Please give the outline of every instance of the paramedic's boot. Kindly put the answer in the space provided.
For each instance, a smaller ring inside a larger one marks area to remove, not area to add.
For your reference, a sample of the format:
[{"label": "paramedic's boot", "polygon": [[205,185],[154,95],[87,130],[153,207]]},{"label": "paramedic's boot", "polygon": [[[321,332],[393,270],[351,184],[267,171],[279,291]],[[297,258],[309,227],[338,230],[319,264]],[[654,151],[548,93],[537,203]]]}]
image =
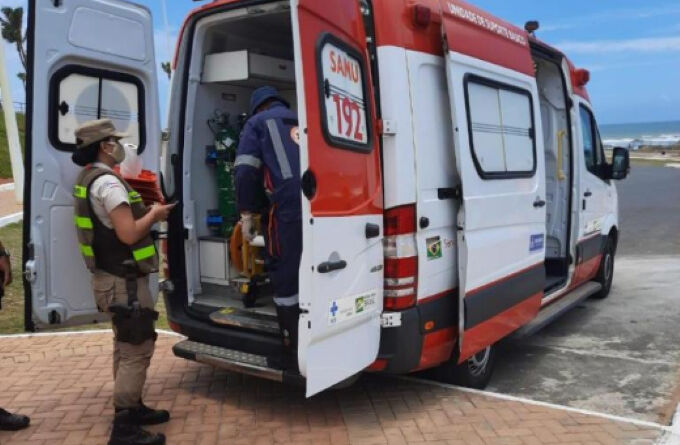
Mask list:
[{"label": "paramedic's boot", "polygon": [[300,311],[299,305],[293,306],[276,306],[278,319],[283,339],[284,350],[283,352],[282,363],[285,368],[295,372],[299,372],[297,355],[298,343],[298,327]]},{"label": "paramedic's boot", "polygon": [[23,429],[28,427],[30,423],[30,418],[24,415],[13,414],[1,408],[0,409],[0,430],[9,431],[15,431]]},{"label": "paramedic's boot", "polygon": [[160,433],[157,434],[146,431],[131,422],[129,410],[123,410],[116,413],[110,438],[108,445],[165,445],[166,441],[165,436]]},{"label": "paramedic's boot", "polygon": [[[140,399],[140,406],[137,408],[129,409],[129,423],[140,426],[161,424],[169,421],[170,415],[167,410],[157,410],[147,407]],[[116,408],[116,412],[123,411]]]}]

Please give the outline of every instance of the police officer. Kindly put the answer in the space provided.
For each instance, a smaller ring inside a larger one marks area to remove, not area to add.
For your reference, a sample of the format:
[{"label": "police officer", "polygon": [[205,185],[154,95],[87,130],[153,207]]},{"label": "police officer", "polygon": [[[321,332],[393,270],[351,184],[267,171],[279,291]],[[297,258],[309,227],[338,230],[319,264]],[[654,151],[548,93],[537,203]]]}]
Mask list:
[{"label": "police officer", "polygon": [[154,303],[149,288],[149,274],[158,271],[158,258],[150,232],[153,225],[166,219],[173,205],[154,204],[150,209],[145,206],[141,198],[121,176],[114,172],[113,167],[124,160],[125,152],[119,140],[127,135],[116,131],[113,122],[107,118],[84,123],[75,131],[77,146],[72,158],[75,163],[84,167],[78,176],[74,187],[75,207],[75,221],[81,253],[92,276],[92,286],[99,311],[109,312],[117,308],[113,316],[114,344],[113,361],[115,417],[109,445],[160,445],[166,443],[163,434],[153,434],[142,429],[142,425],[160,424],[169,420],[168,411],[150,409],[142,401],[142,392],[151,358],[153,354],[156,337],[153,324],[158,314],[153,311]]},{"label": "police officer", "polygon": [[[273,87],[267,86],[254,90],[250,102],[250,117],[243,129],[235,161],[235,180],[238,208],[241,216],[242,230],[246,239],[253,240],[253,215],[261,211],[262,187],[269,199],[269,207],[265,218],[266,224],[265,236],[267,256],[267,271],[276,295],[274,300],[288,358],[297,353],[299,307],[298,290],[298,272],[302,248],[300,162],[297,133],[298,125],[297,114],[289,109],[289,105]],[[297,367],[297,359],[288,366]]]},{"label": "police officer", "polygon": [[[30,418],[24,415],[13,414],[1,408],[0,409],[0,430],[11,431],[21,430],[29,426]],[[10,257],[9,253],[0,241],[0,299],[2,295],[2,290],[11,284],[12,280],[12,275]]]}]

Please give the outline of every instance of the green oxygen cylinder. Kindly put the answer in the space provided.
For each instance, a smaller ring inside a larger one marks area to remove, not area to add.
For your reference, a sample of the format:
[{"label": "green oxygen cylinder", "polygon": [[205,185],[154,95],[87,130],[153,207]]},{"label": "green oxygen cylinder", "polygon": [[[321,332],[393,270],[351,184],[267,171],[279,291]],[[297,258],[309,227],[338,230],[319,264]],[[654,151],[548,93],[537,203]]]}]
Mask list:
[{"label": "green oxygen cylinder", "polygon": [[217,154],[216,168],[218,191],[218,210],[224,221],[223,234],[227,237],[231,236],[234,227],[238,221],[239,217],[236,204],[236,197],[234,181],[234,162],[239,138],[235,130],[229,125],[227,117],[223,126],[217,133],[215,143]]}]

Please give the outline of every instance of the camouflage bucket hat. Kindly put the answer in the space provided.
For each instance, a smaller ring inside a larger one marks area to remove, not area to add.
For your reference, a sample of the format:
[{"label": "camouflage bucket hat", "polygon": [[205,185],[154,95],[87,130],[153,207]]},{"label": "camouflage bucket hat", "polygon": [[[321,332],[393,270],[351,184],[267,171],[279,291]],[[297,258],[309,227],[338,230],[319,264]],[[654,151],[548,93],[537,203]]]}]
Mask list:
[{"label": "camouflage bucket hat", "polygon": [[111,119],[100,119],[86,122],[75,130],[76,143],[78,149],[86,147],[96,142],[101,141],[110,137],[118,138],[118,139],[130,136],[126,133],[118,132],[115,127]]}]

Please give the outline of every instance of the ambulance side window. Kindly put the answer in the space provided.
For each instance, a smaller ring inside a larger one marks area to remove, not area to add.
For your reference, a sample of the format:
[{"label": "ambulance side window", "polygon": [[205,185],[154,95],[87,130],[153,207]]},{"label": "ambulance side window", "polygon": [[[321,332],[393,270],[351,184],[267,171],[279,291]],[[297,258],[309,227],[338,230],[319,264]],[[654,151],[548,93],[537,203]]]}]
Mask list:
[{"label": "ambulance side window", "polygon": [[318,70],[320,90],[320,102],[322,126],[324,137],[329,145],[354,151],[367,153],[372,150],[370,105],[368,85],[366,81],[366,67],[361,53],[341,40],[330,34],[323,34],[317,45]]},{"label": "ambulance side window", "polygon": [[140,153],[144,150],[145,142],[144,107],[144,88],[140,80],[132,75],[74,65],[69,65],[55,72],[50,81],[50,101],[48,127],[49,137],[52,145],[60,151],[74,151],[76,142],[74,132],[77,127],[86,121],[107,118],[112,120],[118,130],[130,134],[123,142],[137,145]]},{"label": "ambulance side window", "polygon": [[604,153],[598,129],[594,117],[589,109],[581,104],[579,111],[582,131],[584,158],[587,170],[599,177],[604,163]]},{"label": "ambulance side window", "polygon": [[532,177],[536,170],[536,151],[533,103],[530,91],[469,74],[465,78],[465,89],[470,147],[476,168],[482,179],[507,179]]}]

